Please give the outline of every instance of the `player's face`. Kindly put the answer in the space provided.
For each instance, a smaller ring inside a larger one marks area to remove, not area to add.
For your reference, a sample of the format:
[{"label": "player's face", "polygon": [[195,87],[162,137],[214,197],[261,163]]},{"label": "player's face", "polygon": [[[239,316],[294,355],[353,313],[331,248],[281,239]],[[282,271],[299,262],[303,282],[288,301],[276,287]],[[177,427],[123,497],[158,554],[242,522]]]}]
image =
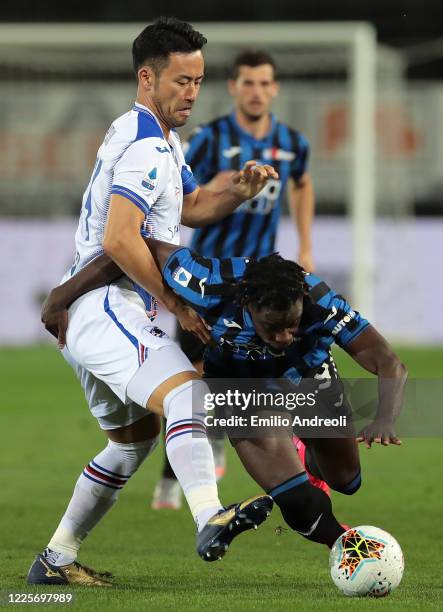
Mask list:
[{"label": "player's face", "polygon": [[250,120],[258,120],[264,115],[268,114],[271,102],[278,92],[278,85],[274,78],[274,68],[269,64],[265,64],[256,67],[244,66],[240,66],[238,76],[235,80],[229,80],[228,85],[229,91],[234,98],[236,109],[242,113]]},{"label": "player's face", "polygon": [[290,345],[294,340],[297,335],[303,310],[303,300],[299,299],[291,305],[290,309],[286,311],[279,311],[270,309],[265,307],[258,309],[250,305],[249,308],[257,334],[265,343],[275,349],[282,350]]},{"label": "player's face", "polygon": [[183,126],[187,122],[199,92],[204,70],[204,62],[201,51],[189,53],[170,53],[168,64],[155,79],[153,91],[151,97],[159,118],[167,127],[172,128]]}]

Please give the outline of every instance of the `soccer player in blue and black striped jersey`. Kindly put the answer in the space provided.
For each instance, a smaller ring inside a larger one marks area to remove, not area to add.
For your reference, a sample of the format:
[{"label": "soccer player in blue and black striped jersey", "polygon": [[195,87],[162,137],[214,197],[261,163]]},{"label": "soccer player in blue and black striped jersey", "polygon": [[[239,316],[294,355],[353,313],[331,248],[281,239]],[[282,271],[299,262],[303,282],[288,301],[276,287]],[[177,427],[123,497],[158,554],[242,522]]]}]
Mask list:
[{"label": "soccer player in blue and black striped jersey", "polygon": [[[233,172],[240,168],[245,159],[256,159],[258,163],[271,163],[279,173],[279,179],[270,181],[265,189],[253,199],[245,202],[232,214],[220,221],[195,230],[190,247],[205,257],[228,257],[239,256],[260,257],[271,254],[275,249],[276,234],[284,197],[287,192],[290,211],[296,222],[298,237],[298,250],[293,256],[307,272],[314,268],[311,246],[311,228],[314,209],[314,194],[312,181],[308,172],[309,143],[301,132],[279,121],[270,111],[272,101],[278,94],[279,86],[276,80],[276,67],[273,58],[263,50],[246,50],[236,57],[228,84],[229,91],[234,101],[234,108],[232,112],[196,129],[185,146],[186,160],[191,166],[198,183],[216,192],[224,189]],[[184,332],[177,326],[177,339],[182,349],[195,365],[201,360],[204,348],[193,336]]]},{"label": "soccer player in blue and black striped jersey", "polygon": [[278,94],[275,63],[270,55],[263,51],[243,51],[235,60],[231,78],[228,82],[228,88],[234,100],[234,108],[232,112],[196,129],[188,142],[186,157],[198,182],[217,191],[222,188],[229,176],[243,165],[245,160],[254,159],[259,163],[271,164],[279,172],[279,179],[269,182],[267,187],[254,199],[244,202],[235,213],[218,222],[199,229],[194,233],[191,248],[206,257],[225,257],[241,256],[262,257],[275,251],[275,240],[284,194],[288,191],[289,206],[296,219],[299,242],[298,252],[293,255],[306,270],[312,271],[313,266],[310,235],[314,204],[312,183],[307,170],[309,151],[308,142],[302,133],[279,121],[270,111],[271,102]]},{"label": "soccer player in blue and black striped jersey", "polygon": [[[195,230],[190,247],[205,257],[225,257],[242,256],[261,257],[274,252],[277,229],[283,202],[286,193],[291,214],[295,220],[298,237],[298,249],[293,256],[308,272],[314,268],[311,246],[311,227],[314,209],[314,190],[308,170],[309,145],[305,136],[299,131],[279,121],[270,111],[271,103],[278,94],[279,87],[276,77],[276,65],[271,55],[262,50],[245,50],[238,55],[234,61],[228,88],[234,102],[234,108],[229,115],[217,118],[195,130],[184,149],[187,163],[191,166],[198,183],[215,191],[224,190],[233,172],[239,169],[246,160],[254,159],[261,164],[271,164],[279,172],[279,179],[270,181],[265,189],[253,199],[245,202],[232,214],[220,221]],[[154,494],[153,508],[179,502],[179,491],[166,458],[162,478]],[[178,324],[175,335],[182,349],[199,370],[204,347],[192,334],[185,332]],[[224,474],[224,457],[222,441],[214,441],[213,447],[218,477]]]},{"label": "soccer player in blue and black striped jersey", "polygon": [[[231,438],[234,448],[248,472],[271,496],[280,508],[288,525],[305,538],[331,546],[344,529],[336,520],[332,512],[331,501],[325,491],[312,485],[307,472],[326,481],[335,490],[348,495],[355,493],[361,485],[358,440],[370,447],[373,442],[387,446],[401,444],[394,432],[394,422],[402,406],[406,369],[383,337],[339,295],[313,274],[306,273],[299,265],[273,254],[257,261],[246,258],[204,258],[187,248],[148,239],[148,245],[168,287],[201,315],[210,327],[212,342],[205,353],[205,374],[212,378],[240,379],[245,378],[273,379],[273,384],[285,379],[298,391],[303,380],[315,385],[315,407],[308,411],[318,415],[318,408],[331,419],[342,414],[350,418],[350,408],[330,352],[333,343],[338,344],[361,366],[378,377],[379,402],[375,419],[356,436],[352,423],[340,430],[339,437],[316,437],[305,433],[306,452],[304,466],[295,451],[289,435],[240,435]],[[67,306],[86,290],[110,281],[122,273],[115,264],[101,257],[80,272],[74,284],[70,281],[54,290],[43,314],[47,327],[64,340],[63,305]]]}]

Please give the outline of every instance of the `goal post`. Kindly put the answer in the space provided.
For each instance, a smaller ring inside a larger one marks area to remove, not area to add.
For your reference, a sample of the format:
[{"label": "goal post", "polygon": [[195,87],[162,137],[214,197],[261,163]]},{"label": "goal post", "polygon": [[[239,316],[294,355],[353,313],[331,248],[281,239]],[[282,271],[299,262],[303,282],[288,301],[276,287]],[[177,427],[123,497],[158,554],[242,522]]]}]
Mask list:
[{"label": "goal post", "polygon": [[[348,178],[346,201],[350,221],[353,246],[350,267],[350,291],[353,303],[370,318],[373,314],[374,270],[374,228],[376,194],[375,171],[375,108],[377,92],[376,64],[378,47],[374,28],[368,23],[353,22],[339,23],[291,22],[287,23],[274,22],[270,23],[197,23],[193,25],[208,38],[206,53],[208,66],[217,66],[222,56],[232,58],[232,50],[253,46],[289,54],[295,58],[299,47],[304,50],[304,62],[312,53],[312,67],[318,52],[320,64],[332,48],[343,52],[341,71],[345,70],[348,82],[349,131],[346,170]],[[146,24],[135,23],[115,24],[61,24],[0,24],[0,74],[10,82],[14,80],[13,73],[17,70],[31,70],[34,62],[36,72],[54,71],[54,77],[50,79],[52,88],[59,72],[75,67],[75,73],[87,75],[102,72],[100,87],[108,74],[126,72],[131,79],[130,46],[134,38]],[[6,189],[4,199],[0,188],[0,214],[3,199],[9,201],[18,185],[14,182]],[[26,96],[26,85],[21,82],[21,94]],[[34,185],[28,194],[37,191]],[[32,89],[28,89],[28,95],[32,96]],[[95,80],[90,76],[91,87]],[[304,125],[296,125],[303,131]]]}]

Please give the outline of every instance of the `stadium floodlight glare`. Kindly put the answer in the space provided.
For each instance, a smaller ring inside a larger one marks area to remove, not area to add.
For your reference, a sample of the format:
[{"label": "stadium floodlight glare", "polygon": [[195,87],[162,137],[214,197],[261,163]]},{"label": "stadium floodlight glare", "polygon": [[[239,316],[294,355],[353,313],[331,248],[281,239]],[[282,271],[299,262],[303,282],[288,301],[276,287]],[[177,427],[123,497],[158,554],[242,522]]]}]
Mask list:
[{"label": "stadium floodlight glare", "polygon": [[[271,50],[304,48],[312,50],[338,48],[346,50],[346,69],[350,85],[350,109],[349,196],[347,200],[352,229],[351,301],[370,318],[373,314],[372,301],[374,277],[373,231],[375,212],[375,134],[376,62],[377,43],[375,30],[370,24],[362,22],[330,23],[301,22],[269,23],[194,23],[196,29],[202,31],[208,39],[208,56],[210,61],[212,48],[229,50],[246,46],[267,47]],[[21,52],[24,60],[30,64],[30,51],[35,57],[35,61],[50,62],[51,66],[66,65],[72,51],[85,50],[81,63],[86,72],[100,65],[100,59],[91,54],[88,60],[86,51],[91,47],[109,52],[116,64],[123,61],[128,68],[128,57],[122,52],[129,50],[132,41],[145,25],[138,23],[116,24],[0,24],[0,68],[8,64],[12,69],[20,62]]]}]

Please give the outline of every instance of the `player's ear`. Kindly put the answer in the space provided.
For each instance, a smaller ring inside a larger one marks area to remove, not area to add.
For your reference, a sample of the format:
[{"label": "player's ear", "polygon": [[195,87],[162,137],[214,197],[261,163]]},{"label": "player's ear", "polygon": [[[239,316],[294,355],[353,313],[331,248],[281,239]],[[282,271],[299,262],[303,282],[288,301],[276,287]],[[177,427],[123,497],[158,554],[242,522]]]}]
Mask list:
[{"label": "player's ear", "polygon": [[228,91],[231,96],[234,96],[236,92],[236,81],[233,79],[228,79],[227,84]]},{"label": "player's ear", "polygon": [[272,85],[272,97],[276,97],[279,94],[280,90],[280,85],[279,81],[274,81]]},{"label": "player's ear", "polygon": [[139,84],[147,91],[153,89],[154,84],[155,76],[154,72],[151,67],[145,65],[140,68],[138,72],[138,76]]}]

